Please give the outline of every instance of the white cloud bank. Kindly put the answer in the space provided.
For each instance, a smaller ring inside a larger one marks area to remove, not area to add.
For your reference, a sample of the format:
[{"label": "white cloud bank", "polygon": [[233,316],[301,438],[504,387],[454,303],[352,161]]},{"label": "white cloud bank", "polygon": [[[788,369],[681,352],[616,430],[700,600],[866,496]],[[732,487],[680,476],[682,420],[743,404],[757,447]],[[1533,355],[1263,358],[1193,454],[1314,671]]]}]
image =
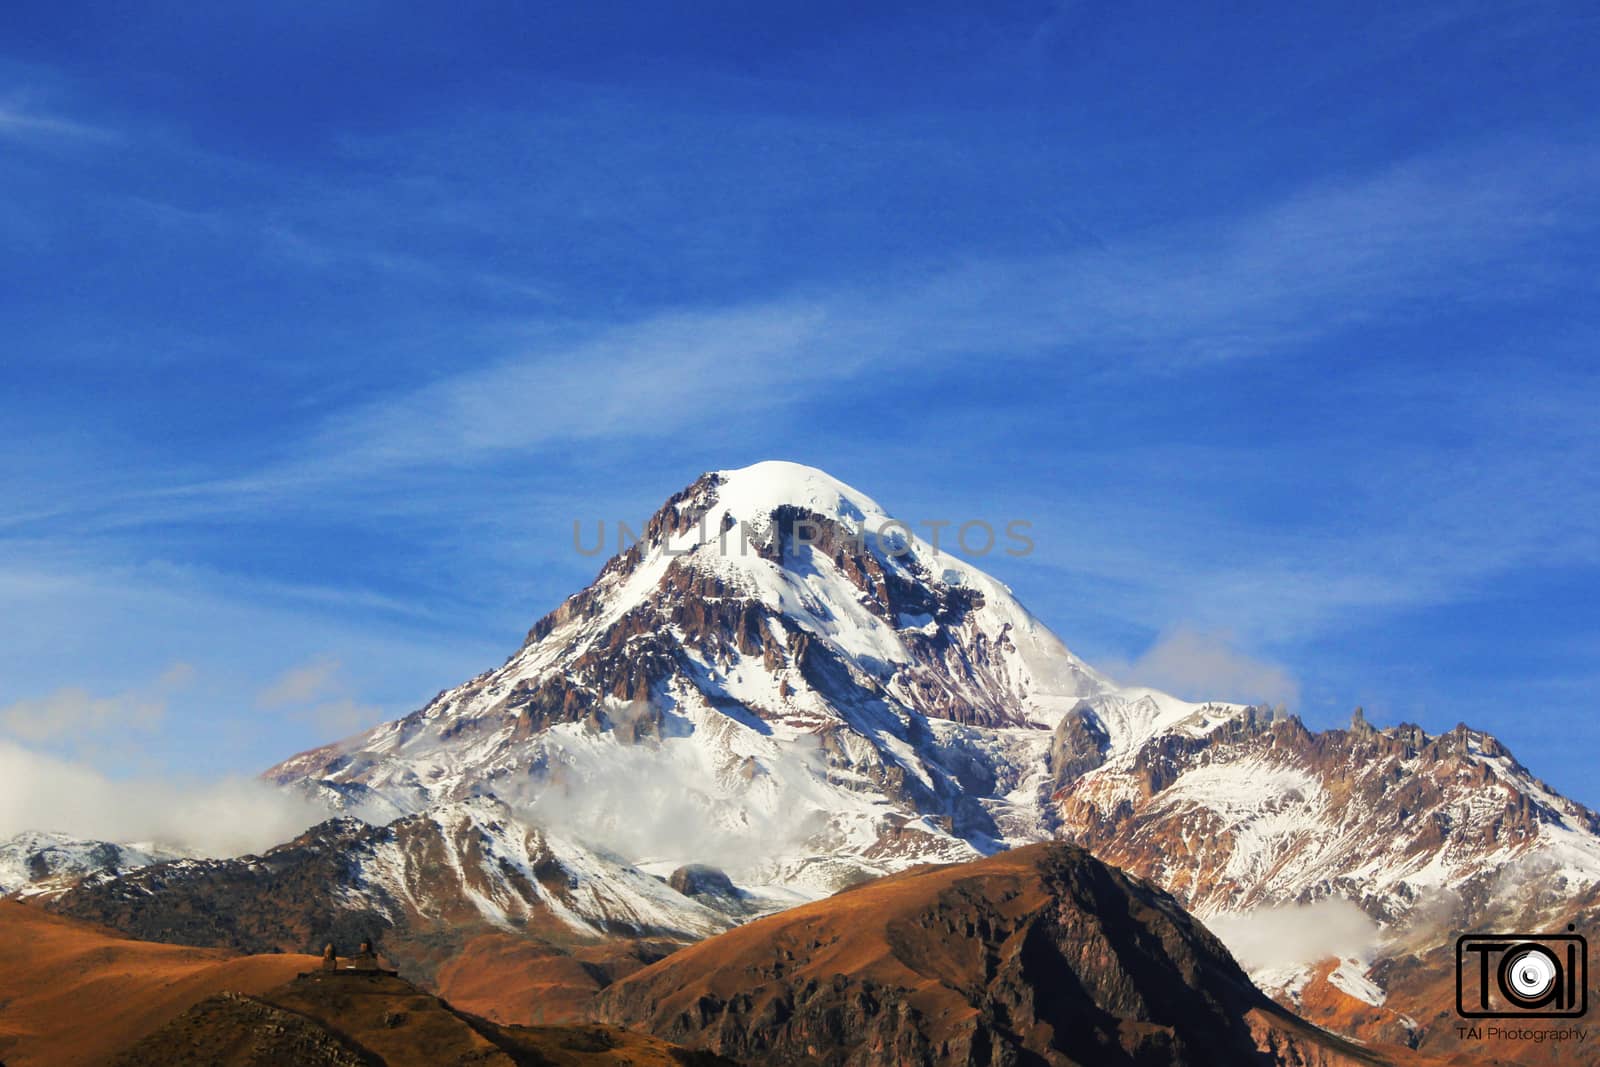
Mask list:
[{"label": "white cloud bank", "polygon": [[1379,940],[1379,925],[1351,902],[1342,898],[1330,898],[1309,904],[1260,908],[1247,912],[1218,914],[1205,919],[1205,925],[1224,942],[1243,968],[1252,975],[1289,972],[1333,958],[1368,961]]},{"label": "white cloud bank", "polygon": [[156,779],[113,779],[83,764],[32,751],[0,738],[0,838],[31,830],[59,832],[81,838],[127,843],[150,842],[215,858],[261,851],[292,838],[308,827],[328,817],[328,812],[254,779],[237,777],[208,782],[180,782]]},{"label": "white cloud bank", "polygon": [[[769,749],[760,756],[761,770],[746,786],[725,779],[703,747],[675,738],[634,746],[617,743],[611,734],[592,739],[556,728],[541,739],[547,763],[543,775],[522,783],[496,782],[496,794],[531,823],[612,852],[632,862],[708,863],[722,868],[737,879],[760,881],[770,876],[760,862],[774,853],[805,848],[810,839],[828,825],[827,813],[839,803],[821,782],[820,749],[816,739],[802,736]],[[613,718],[625,718],[627,709],[608,709]]]},{"label": "white cloud bank", "polygon": [[[150,682],[111,695],[95,694],[80,686],[69,686],[0,707],[0,840],[25,831],[56,832],[83,839],[153,844],[213,858],[261,851],[289,840],[331,813],[306,799],[287,794],[255,778],[237,775],[209,780],[148,775],[127,778],[100,770],[141,751],[141,743],[161,730],[170,698],[193,681],[196,671],[187,663],[175,663]],[[383,718],[381,709],[355,701],[336,659],[320,655],[288,669],[258,694],[257,707],[316,723],[321,730],[348,733]]]}]

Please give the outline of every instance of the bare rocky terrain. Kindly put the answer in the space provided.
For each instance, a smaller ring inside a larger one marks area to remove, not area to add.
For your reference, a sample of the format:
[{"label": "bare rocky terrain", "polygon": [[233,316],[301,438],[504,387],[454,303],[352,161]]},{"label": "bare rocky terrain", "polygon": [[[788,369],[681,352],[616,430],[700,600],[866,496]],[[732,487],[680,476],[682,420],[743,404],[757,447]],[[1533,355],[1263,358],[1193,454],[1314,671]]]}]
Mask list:
[{"label": "bare rocky terrain", "polygon": [[1310,1026],[1263,996],[1215,938],[1166,894],[1067,845],[1037,845],[967,864],[916,868],[753,923],[675,954],[612,985],[598,999],[602,1018],[750,1062],[861,1067],[873,1065],[1084,1064],[1254,1064],[1339,1065],[1420,1064],[1434,1061],[1402,1048],[1357,1045]]}]

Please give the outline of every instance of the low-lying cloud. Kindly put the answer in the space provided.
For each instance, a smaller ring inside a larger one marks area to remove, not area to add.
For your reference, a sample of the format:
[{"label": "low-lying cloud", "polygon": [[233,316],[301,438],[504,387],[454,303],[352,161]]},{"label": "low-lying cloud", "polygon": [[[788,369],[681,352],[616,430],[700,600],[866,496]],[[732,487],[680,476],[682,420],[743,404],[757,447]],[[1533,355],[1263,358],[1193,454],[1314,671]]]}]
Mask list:
[{"label": "low-lying cloud", "polygon": [[328,812],[306,801],[288,795],[256,779],[236,777],[207,782],[186,782],[152,778],[114,779],[85,764],[33,751],[6,740],[0,741],[0,839],[25,831],[54,831],[80,838],[124,843],[147,842],[215,858],[260,851],[290,839],[309,826],[328,817]]},{"label": "low-lying cloud", "polygon": [[[76,685],[0,707],[0,839],[27,831],[59,832],[80,839],[160,845],[178,851],[219,858],[260,851],[285,842],[330,814],[325,808],[250,777],[236,776],[207,780],[148,774],[126,777],[100,768],[129,762],[163,727],[169,700],[195,679],[194,667],[176,662],[150,682],[119,693],[102,696]],[[327,733],[345,735],[382,718],[382,709],[355,700],[336,660],[323,656],[289,668],[256,696],[257,707],[315,723]]]},{"label": "low-lying cloud", "polygon": [[1223,941],[1243,968],[1251,974],[1296,969],[1334,958],[1368,961],[1378,943],[1380,931],[1376,922],[1353,903],[1343,898],[1329,898],[1308,904],[1258,908],[1247,912],[1217,914],[1205,920],[1207,927]]},{"label": "low-lying cloud", "polygon": [[826,821],[814,771],[821,751],[809,737],[786,743],[750,770],[751,780],[728,780],[701,748],[672,739],[633,746],[568,737],[554,731],[543,739],[546,760],[541,774],[529,781],[520,795],[511,794],[498,782],[495,792],[533,823],[610,851],[630,861],[663,860],[710,863],[724,868],[736,877],[754,875],[753,864],[813,837]]}]

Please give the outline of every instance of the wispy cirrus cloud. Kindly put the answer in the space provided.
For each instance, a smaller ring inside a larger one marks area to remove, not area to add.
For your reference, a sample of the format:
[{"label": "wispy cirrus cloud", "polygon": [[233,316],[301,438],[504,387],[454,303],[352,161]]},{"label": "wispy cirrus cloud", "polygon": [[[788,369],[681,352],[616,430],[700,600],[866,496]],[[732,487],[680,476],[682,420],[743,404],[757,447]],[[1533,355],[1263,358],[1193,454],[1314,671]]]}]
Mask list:
[{"label": "wispy cirrus cloud", "polygon": [[338,660],[327,656],[319,656],[285,671],[257,694],[256,705],[262,708],[275,708],[308,702],[329,694],[338,684],[337,677],[341,666]]},{"label": "wispy cirrus cloud", "polygon": [[667,312],[588,333],[565,323],[559,340],[517,342],[514,353],[333,413],[306,439],[304,454],[188,492],[265,494],[417,465],[461,466],[498,455],[534,455],[570,441],[646,440],[693,426],[710,411],[747,422],[841,388],[911,371],[930,380],[964,381],[992,359],[1067,361],[1097,375],[1175,374],[1217,361],[1284,358],[1357,327],[1417,315],[1420,308],[1515,300],[1583,281],[1555,259],[1528,257],[1525,269],[1508,279],[1503,266],[1553,237],[1572,237],[1571,202],[1600,185],[1600,155],[1584,147],[1557,143],[1499,143],[1423,157],[1379,172],[1303,188],[1262,209],[1179,225],[1056,256],[971,261],[961,266],[905,272],[892,285],[869,277],[747,304]]},{"label": "wispy cirrus cloud", "polygon": [[117,136],[114,131],[29,106],[23,97],[13,96],[0,99],[0,137],[15,140],[56,140],[102,142],[115,140]]},{"label": "wispy cirrus cloud", "polygon": [[[635,449],[680,436],[706,435],[708,417],[736,436],[786,426],[814,405],[910,377],[957,392],[981,380],[991,363],[1066,365],[1095,380],[1171,379],[1227,362],[1282,363],[1358,329],[1484,302],[1513,301],[1582,283],[1548,246],[1575,236],[1572,204],[1593,197],[1598,155],[1577,142],[1493,142],[1434,153],[1369,173],[1310,185],[1247,211],[1178,224],[1053,256],[986,260],[810,288],[758,302],[658,313],[623,325],[530,327],[509,353],[335,408],[261,466],[109,493],[44,513],[107,529],[201,520],[235,521],[314,496],[320,508],[399,508],[383,485],[438,486],[414,502],[423,510],[459,494],[465,521],[492,475],[456,486],[452,474],[565,455],[574,447]],[[1341,467],[1361,472],[1347,514],[1315,530],[1278,531],[1198,506],[1181,541],[1170,535],[1185,503],[1172,497],[1133,506],[1113,496],[1068,519],[1043,502],[1029,505],[1041,523],[1074,530],[1069,566],[1158,630],[1183,617],[1208,630],[1231,628],[1248,647],[1268,632],[1292,637],[1364,610],[1382,611],[1459,595],[1465,584],[1552,546],[1564,557],[1593,536],[1592,508],[1558,506],[1561,493],[1595,494],[1546,466],[1588,432],[1570,418],[1570,399],[1586,387],[1526,380],[1502,393],[1505,404],[1553,408],[1557,432],[1513,442],[1498,441],[1505,413],[1486,409],[1471,381],[1408,384],[1384,373],[1381,396],[1363,396],[1361,372],[1332,387],[1351,411],[1382,408],[1409,391],[1424,398],[1419,418],[1469,418],[1482,438],[1469,463],[1432,445],[1396,460],[1380,439],[1364,454],[1342,441]],[[1281,480],[1287,467],[1312,468],[1327,446],[1318,442],[1299,455],[1189,448],[1181,463],[1236,463],[1245,478]],[[1535,504],[1492,516],[1492,501],[1509,497]],[[789,452],[805,459],[814,443],[801,436]]]}]

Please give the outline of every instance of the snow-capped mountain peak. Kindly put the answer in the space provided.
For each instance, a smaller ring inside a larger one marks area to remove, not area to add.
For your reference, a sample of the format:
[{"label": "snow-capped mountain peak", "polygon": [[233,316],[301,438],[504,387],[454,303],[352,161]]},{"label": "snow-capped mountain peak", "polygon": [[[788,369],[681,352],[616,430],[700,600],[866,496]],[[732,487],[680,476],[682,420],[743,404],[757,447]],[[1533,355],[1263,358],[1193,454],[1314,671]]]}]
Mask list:
[{"label": "snow-capped mountain peak", "polygon": [[[1124,698],[1111,682],[1079,660],[1000,583],[896,519],[872,498],[819,470],[791,463],[767,462],[704,475],[668,500],[644,526],[637,542],[607,561],[596,580],[537,623],[505,665],[446,692],[424,709],[345,744],[301,755],[268,772],[274,779],[356,811],[376,810],[384,819],[485,790],[544,811],[580,809],[590,828],[613,842],[629,834],[604,808],[618,788],[607,769],[649,757],[646,777],[693,797],[695,819],[711,839],[661,859],[683,861],[755,855],[753,878],[780,881],[803,869],[819,889],[912,858],[958,858],[993,850],[1020,832],[1039,837],[1052,731],[1072,714],[1093,716],[1113,752],[1167,719],[1192,715],[1197,706],[1141,691]],[[574,799],[575,783],[605,779],[608,787]],[[733,848],[749,836],[776,847]]]},{"label": "snow-capped mountain peak", "polygon": [[[942,621],[934,611],[872,611],[896,606],[893,585],[896,579],[909,587],[972,594],[978,602],[973,614],[979,633],[1008,636],[1028,669],[1031,696],[1053,722],[1051,700],[1073,700],[1111,689],[1113,685],[1077,657],[1013,597],[1011,589],[950,551],[953,536],[945,526],[893,516],[870,497],[819,470],[791,463],[771,461],[709,475],[705,517],[695,528],[717,531],[714,547],[708,539],[694,548],[695,566],[720,573],[743,573],[754,576],[755,589],[782,607],[820,603],[825,609],[853,597],[863,599],[871,618],[853,618],[863,629],[888,628],[899,637],[888,645],[895,662],[911,662],[905,634],[930,636]],[[864,588],[856,568],[870,572],[874,563],[883,573],[879,586]],[[764,554],[745,550],[749,540],[782,547]],[[924,538],[918,530],[945,537]]]},{"label": "snow-capped mountain peak", "polygon": [[[1291,716],[1229,703],[1190,703],[1152,689],[1118,686],[1079,660],[1003,586],[861,492],[821,471],[793,463],[767,462],[704,475],[669,499],[590,584],[537,623],[507,663],[444,693],[423,709],[353,741],[297,756],[268,772],[278,783],[383,820],[491,791],[529,821],[557,827],[653,870],[706,861],[768,894],[815,894],[919,861],[959,859],[1057,835],[1080,840],[1207,912],[1341,894],[1388,922],[1402,917],[1448,867],[1452,878],[1474,878],[1549,852],[1580,882],[1600,867],[1593,813],[1552,799],[1490,739],[1447,745],[1408,727],[1388,735],[1364,726],[1316,734]],[[1430,803],[1427,826],[1410,823],[1421,797]],[[1358,765],[1382,757],[1381,775]]]}]

